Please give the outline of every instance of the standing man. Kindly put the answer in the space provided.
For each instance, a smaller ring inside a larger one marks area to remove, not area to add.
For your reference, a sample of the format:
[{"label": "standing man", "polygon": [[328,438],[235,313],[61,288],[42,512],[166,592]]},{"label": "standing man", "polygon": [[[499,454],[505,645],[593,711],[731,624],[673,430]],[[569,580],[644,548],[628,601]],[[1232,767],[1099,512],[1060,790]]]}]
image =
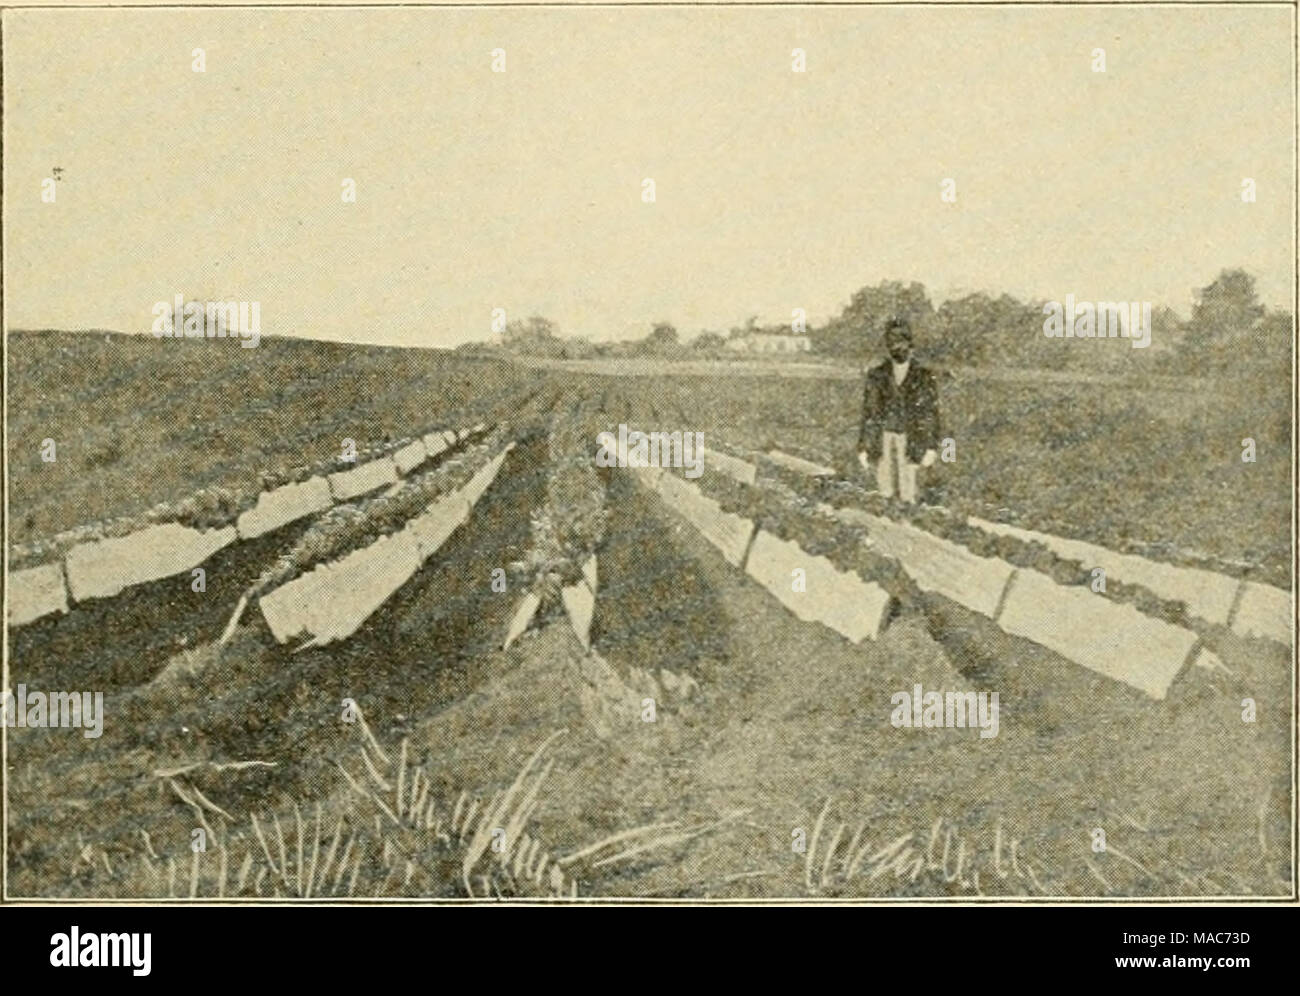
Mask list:
[{"label": "standing man", "polygon": [[884,342],[890,358],[867,371],[858,448],[859,460],[865,470],[874,463],[879,491],[887,498],[898,497],[913,504],[917,499],[917,466],[930,468],[936,462],[939,433],[938,394],[934,375],[912,359],[912,332],[905,318],[893,318],[887,325]]}]

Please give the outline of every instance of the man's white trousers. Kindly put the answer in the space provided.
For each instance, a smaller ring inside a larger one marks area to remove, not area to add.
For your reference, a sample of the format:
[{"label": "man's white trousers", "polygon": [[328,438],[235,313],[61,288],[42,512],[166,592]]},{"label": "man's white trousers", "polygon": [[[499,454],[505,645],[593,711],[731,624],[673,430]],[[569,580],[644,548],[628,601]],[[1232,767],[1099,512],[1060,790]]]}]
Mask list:
[{"label": "man's white trousers", "polygon": [[876,469],[878,489],[883,496],[891,498],[897,495],[904,501],[914,504],[917,500],[917,470],[919,465],[908,461],[906,434],[883,431],[883,452]]}]

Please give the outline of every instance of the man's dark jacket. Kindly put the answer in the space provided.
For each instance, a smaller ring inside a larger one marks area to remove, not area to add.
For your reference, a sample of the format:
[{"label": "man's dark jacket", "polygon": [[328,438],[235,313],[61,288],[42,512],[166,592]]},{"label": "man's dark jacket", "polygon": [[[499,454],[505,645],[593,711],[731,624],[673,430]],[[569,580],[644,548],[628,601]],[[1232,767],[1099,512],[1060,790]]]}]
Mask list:
[{"label": "man's dark jacket", "polygon": [[938,449],[940,431],[937,387],[933,373],[918,364],[914,356],[910,362],[908,372],[901,385],[895,384],[891,359],[867,370],[858,451],[865,451],[872,462],[879,461],[883,451],[882,430],[904,431],[907,438],[907,459],[913,463],[919,463],[927,450]]}]

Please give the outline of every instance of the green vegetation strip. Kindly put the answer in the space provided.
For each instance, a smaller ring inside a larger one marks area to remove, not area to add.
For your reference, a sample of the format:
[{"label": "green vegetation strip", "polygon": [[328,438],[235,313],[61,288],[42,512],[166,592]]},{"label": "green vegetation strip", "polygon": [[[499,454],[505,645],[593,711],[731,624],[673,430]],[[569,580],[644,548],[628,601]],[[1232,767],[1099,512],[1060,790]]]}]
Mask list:
[{"label": "green vegetation strip", "polygon": [[[1061,556],[1041,543],[1009,535],[997,535],[967,523],[962,515],[932,506],[914,505],[889,499],[846,480],[813,478],[771,462],[764,464],[769,476],[810,504],[825,504],[835,509],[857,509],[882,518],[903,522],[963,547],[976,556],[1003,560],[1018,568],[1034,570],[1062,586],[1090,586],[1095,566]],[[1143,585],[1107,578],[1104,591],[1094,592],[1100,597],[1135,608],[1144,615],[1194,632],[1213,646],[1221,645],[1231,632],[1226,625],[1211,622],[1193,614],[1185,601],[1160,596]]]},{"label": "green vegetation strip", "polygon": [[508,430],[499,426],[472,452],[443,463],[435,469],[403,479],[390,492],[370,498],[335,506],[320,516],[289,550],[264,571],[242,596],[223,636],[223,643],[231,635],[247,604],[264,593],[283,586],[322,564],[336,560],[397,531],[441,498],[452,495],[466,487],[477,474],[490,464],[505,442]]},{"label": "green vegetation strip", "polygon": [[[159,503],[144,513],[116,517],[99,522],[84,524],[48,537],[13,547],[9,554],[9,570],[17,570],[62,559],[75,545],[128,536],[152,526],[173,523],[200,531],[235,525],[242,514],[255,508],[261,496],[287,485],[300,484],[313,478],[348,473],[375,459],[392,458],[421,440],[421,436],[357,445],[355,462],[341,463],[337,457],[306,464],[287,466],[259,472],[260,489],[255,492],[216,486],[202,488],[183,498]],[[449,414],[440,424],[473,425],[480,405]],[[433,429],[426,437],[438,431]]]},{"label": "green vegetation strip", "polygon": [[592,448],[601,412],[599,402],[591,397],[563,396],[546,429],[549,461],[546,470],[544,507],[531,515],[531,543],[525,558],[509,565],[515,583],[537,599],[535,611],[544,615],[562,601],[564,589],[591,582],[583,576],[605,534],[609,518],[604,481],[593,463]]},{"label": "green vegetation strip", "polygon": [[824,557],[839,570],[879,584],[889,595],[905,603],[914,603],[923,593],[896,559],[881,554],[869,548],[867,528],[845,522],[790,490],[742,483],[728,476],[706,473],[692,482],[709,498],[717,502],[723,512],[732,513],[755,523],[758,529],[799,547],[811,557]]}]

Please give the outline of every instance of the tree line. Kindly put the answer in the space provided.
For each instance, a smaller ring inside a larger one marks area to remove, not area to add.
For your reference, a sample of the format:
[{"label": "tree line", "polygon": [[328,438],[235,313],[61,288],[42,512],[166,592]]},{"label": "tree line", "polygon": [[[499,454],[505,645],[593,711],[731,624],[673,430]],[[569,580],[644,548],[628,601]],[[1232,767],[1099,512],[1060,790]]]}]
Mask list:
[{"label": "tree line", "polygon": [[[999,366],[1035,369],[1117,371],[1137,367],[1150,372],[1177,374],[1217,373],[1243,367],[1278,369],[1291,363],[1294,317],[1290,311],[1266,308],[1258,299],[1254,277],[1242,269],[1227,269],[1207,285],[1196,290],[1190,316],[1184,319],[1168,306],[1152,305],[1149,348],[1135,349],[1124,339],[1095,340],[1050,338],[1043,334],[1047,301],[1023,301],[1007,294],[970,293],[934,306],[925,286],[917,282],[886,281],[859,289],[837,315],[821,325],[807,327],[813,354],[795,354],[801,363],[818,357],[863,363],[881,355],[885,323],[895,316],[906,317],[913,327],[919,351],[937,366]],[[565,359],[634,356],[677,358],[736,355],[726,348],[729,338],[767,334],[792,334],[791,325],[760,325],[756,316],[725,332],[706,330],[684,342],[671,322],[656,322],[644,339],[609,343],[563,337],[550,319],[536,316],[507,323],[499,345],[512,353]]]}]

